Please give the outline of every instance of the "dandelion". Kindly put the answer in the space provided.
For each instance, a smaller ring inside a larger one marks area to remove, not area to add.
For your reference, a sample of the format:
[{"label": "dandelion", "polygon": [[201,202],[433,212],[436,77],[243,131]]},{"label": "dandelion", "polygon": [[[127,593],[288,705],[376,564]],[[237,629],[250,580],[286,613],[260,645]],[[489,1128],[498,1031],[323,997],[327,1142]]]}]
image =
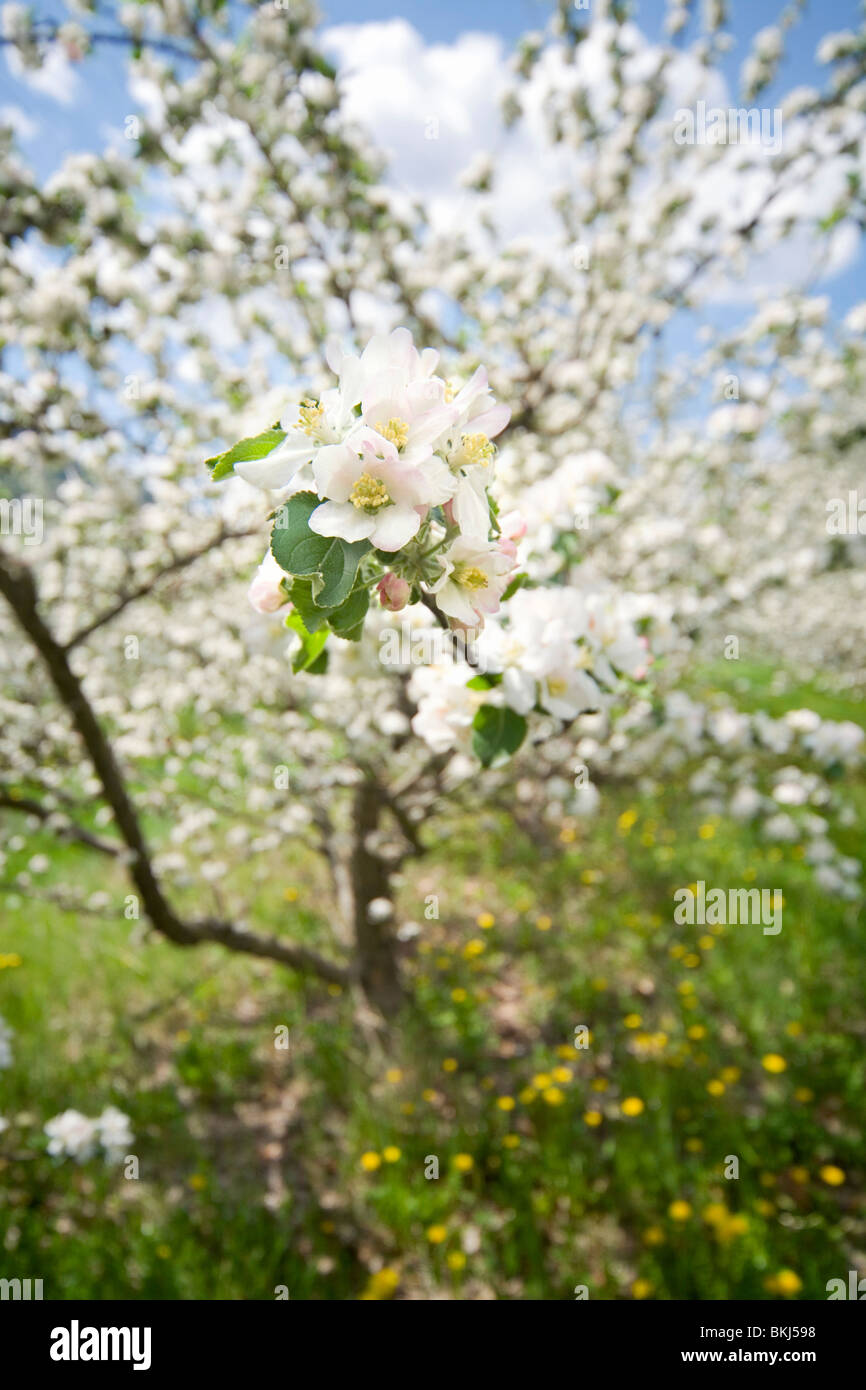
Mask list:
[{"label": "dandelion", "polygon": [[784,1269],[775,1274],[767,1277],[764,1282],[764,1286],[771,1292],[778,1293],[784,1296],[792,1296],[797,1294],[803,1287],[801,1280],[794,1270]]},{"label": "dandelion", "polygon": [[638,1278],[633,1283],[631,1287],[632,1294],[635,1299],[640,1300],[647,1298],[651,1295],[654,1289],[654,1285],[648,1280],[644,1278]]},{"label": "dandelion", "polygon": [[509,1095],[503,1095],[498,1097],[496,1103],[498,1108],[503,1111],[508,1112],[514,1109],[516,1103],[513,1097]]},{"label": "dandelion", "polygon": [[447,1239],[447,1229],[444,1225],[438,1224],[434,1224],[429,1227],[426,1233],[427,1239],[431,1244],[436,1245],[440,1244]]},{"label": "dandelion", "polygon": [[692,1213],[691,1205],[685,1200],[679,1199],[672,1202],[668,1209],[668,1213],[672,1220],[679,1222],[684,1222],[688,1220]]},{"label": "dandelion", "polygon": [[487,930],[492,929],[496,921],[495,916],[489,912],[482,912],[476,919],[476,925],[483,930]]},{"label": "dandelion", "polygon": [[787,1063],[781,1055],[776,1053],[768,1053],[762,1059],[762,1065],[767,1072],[773,1074],[779,1074],[785,1071],[787,1067]]},{"label": "dandelion", "polygon": [[542,1094],[542,1098],[545,1103],[551,1106],[557,1106],[561,1104],[565,1101],[565,1095],[563,1091],[557,1087],[551,1086],[544,1090]]},{"label": "dandelion", "polygon": [[450,1251],[446,1257],[446,1263],[451,1270],[457,1272],[461,1271],[466,1266],[466,1255],[461,1251]]},{"label": "dandelion", "polygon": [[374,1151],[366,1151],[361,1155],[360,1162],[362,1169],[367,1172],[375,1172],[381,1165],[382,1160],[380,1154]]},{"label": "dandelion", "polygon": [[598,1127],[602,1122],[603,1117],[601,1112],[597,1110],[589,1110],[584,1113],[583,1118],[586,1124],[591,1127]]},{"label": "dandelion", "polygon": [[452,1057],[448,1057],[443,1060],[441,1069],[447,1073],[455,1073],[458,1068],[458,1060]]},{"label": "dandelion", "polygon": [[389,1145],[384,1148],[382,1156],[386,1162],[392,1164],[398,1162],[402,1155],[400,1148],[394,1145]]},{"label": "dandelion", "polygon": [[623,1114],[629,1117],[635,1117],[640,1115],[645,1108],[643,1100],[638,1097],[632,1096],[624,1099],[621,1104],[621,1109]]},{"label": "dandelion", "polygon": [[474,1160],[471,1154],[465,1153],[458,1153],[453,1160],[454,1167],[460,1172],[465,1173],[471,1171],[474,1165]]},{"label": "dandelion", "polygon": [[819,1170],[819,1175],[822,1181],[828,1185],[833,1186],[838,1186],[843,1184],[847,1178],[843,1168],[830,1164],[822,1166]]}]

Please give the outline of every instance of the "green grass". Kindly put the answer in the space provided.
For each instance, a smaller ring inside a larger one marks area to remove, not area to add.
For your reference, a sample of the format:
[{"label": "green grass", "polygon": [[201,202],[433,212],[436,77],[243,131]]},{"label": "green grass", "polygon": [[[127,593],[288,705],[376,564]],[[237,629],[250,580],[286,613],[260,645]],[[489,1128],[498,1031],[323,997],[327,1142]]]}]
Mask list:
[{"label": "green grass", "polygon": [[[462,825],[406,878],[400,909],[423,925],[420,937],[403,950],[413,1002],[385,1039],[358,1025],[352,997],[214,949],[181,952],[122,919],[86,920],[31,902],[5,904],[0,951],[21,956],[0,972],[0,1012],[16,1031],[14,1066],[0,1075],[0,1110],[11,1123],[0,1139],[0,1274],[44,1279],[46,1297],[270,1299],[281,1284],[296,1298],[337,1299],[445,1292],[461,1297],[572,1299],[583,1284],[592,1298],[722,1298],[826,1297],[826,1282],[858,1267],[866,1233],[862,1119],[866,1090],[862,909],[821,895],[795,846],[769,847],[744,826],[714,820],[701,838],[683,788],[672,784],[650,802],[618,789],[606,791],[598,821],[565,827],[562,841],[547,857],[496,814]],[[696,880],[780,888],[785,896],[783,932],[766,938],[758,927],[682,928],[673,924],[673,890]],[[41,1125],[67,1106],[92,1115],[111,1102],[131,1115],[140,1173],[46,1157]],[[308,938],[324,937],[322,885],[306,859],[280,856],[251,916],[277,930],[289,912]],[[126,883],[82,851],[69,847],[53,860],[51,877],[123,903]],[[730,689],[746,708],[821,707],[814,691],[795,687],[771,696],[771,673],[739,666]],[[847,831],[847,852],[863,844],[864,788],[850,788],[861,822]],[[829,717],[863,719],[863,709],[833,697]],[[35,851],[57,852],[38,836],[9,866],[15,873]],[[440,919],[424,920],[425,896],[439,894]],[[273,1047],[279,1024],[290,1029],[289,1052]],[[588,1048],[573,1046],[579,1024],[592,1030]],[[778,1074],[762,1064],[770,1053],[785,1059]],[[736,1181],[723,1175],[730,1155],[740,1162]],[[424,1177],[436,1157],[440,1178]]]}]

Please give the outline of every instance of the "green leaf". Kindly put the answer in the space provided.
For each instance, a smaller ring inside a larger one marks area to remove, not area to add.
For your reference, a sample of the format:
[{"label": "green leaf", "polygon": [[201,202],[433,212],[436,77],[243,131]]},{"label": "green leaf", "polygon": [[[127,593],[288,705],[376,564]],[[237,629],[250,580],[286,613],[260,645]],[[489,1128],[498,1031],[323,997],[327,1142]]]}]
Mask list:
[{"label": "green leaf", "polygon": [[355,641],[360,640],[370,600],[369,591],[365,588],[358,588],[335,610],[331,614],[329,619],[330,625],[336,634],[345,639]]},{"label": "green leaf", "polygon": [[506,601],[521,588],[525,586],[529,580],[528,574],[524,572],[520,572],[512,578],[502,595],[502,602]]},{"label": "green leaf", "polygon": [[294,494],[275,512],[270,547],[274,558],[283,570],[289,573],[296,573],[289,562],[293,549],[302,542],[312,538],[313,534],[309,527],[309,517],[319,504],[319,499],[314,492],[306,491]]},{"label": "green leaf", "polygon": [[326,627],[312,634],[307,631],[302,621],[299,617],[297,623],[288,623],[301,637],[301,647],[292,660],[292,668],[294,672],[308,671],[317,674],[325,669],[328,653],[324,650],[329,634]]},{"label": "green leaf", "polygon": [[503,760],[518,750],[527,732],[527,720],[509,708],[484,705],[478,710],[473,721],[473,749],[483,767],[490,767],[496,759]]},{"label": "green leaf", "polygon": [[353,589],[358,568],[362,557],[371,548],[368,540],[347,542],[341,538],[334,538],[319,567],[323,582],[320,589],[314,584],[314,599],[319,606],[338,607],[349,597]]},{"label": "green leaf", "polygon": [[473,690],[478,690],[485,691],[490,689],[501,683],[503,678],[501,674],[497,673],[488,674],[480,674],[469,680],[466,688]]},{"label": "green leaf", "polygon": [[207,460],[206,465],[211,471],[213,481],[218,481],[233,474],[235,463],[260,459],[272,452],[285,438],[285,432],[278,425],[258,435],[241,440],[230,449]]},{"label": "green leaf", "polygon": [[309,518],[320,502],[314,492],[302,492],[292,495],[276,514],[271,537],[271,551],[281,568],[292,575],[311,578],[310,598],[319,608],[337,608],[344,602],[352,591],[361,558],[372,548],[367,540],[348,542],[339,537],[320,536],[309,529]]},{"label": "green leaf", "polygon": [[291,600],[308,633],[314,633],[326,626],[329,616],[328,610],[317,607],[313,600],[312,593],[312,581],[307,578],[295,578],[291,586]]}]

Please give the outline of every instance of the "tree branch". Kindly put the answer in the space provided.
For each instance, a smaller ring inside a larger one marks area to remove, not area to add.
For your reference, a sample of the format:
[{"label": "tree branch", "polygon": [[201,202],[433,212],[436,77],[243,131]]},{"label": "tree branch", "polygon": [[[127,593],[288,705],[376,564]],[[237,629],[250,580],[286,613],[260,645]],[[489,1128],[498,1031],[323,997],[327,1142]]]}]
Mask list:
[{"label": "tree branch", "polygon": [[191,946],[213,941],[235,951],[268,958],[336,983],[348,983],[348,970],[307,948],[273,937],[263,936],[232,923],[208,918],[193,923],[179,918],[167,900],[155,872],[137,812],[111,746],[68,659],[67,650],[57,642],[39,613],[37,590],[29,570],[0,550],[0,592],[6,598],[17,620],[42,657],[56,693],[69,714],[102,786],[102,790],[130,856],[129,873],[141,898],[145,913],[156,930],[178,945]]},{"label": "tree branch", "polygon": [[[71,821],[66,820],[63,824],[52,827],[60,838],[69,839],[83,844],[107,856],[115,857],[122,852],[120,845],[104,839]],[[25,814],[34,816],[44,822],[64,814],[60,811],[50,810],[37,801],[30,798],[17,796],[0,787],[0,806]]]},{"label": "tree branch", "polygon": [[116,601],[91,622],[77,632],[66,642],[64,649],[67,653],[83,642],[96,631],[119,615],[129,605],[148,595],[164,577],[181,572],[206,554],[230,540],[245,538],[257,533],[254,528],[236,532],[229,531],[224,527],[197,549],[182,556],[175,557],[147,581],[136,588],[121,594]]}]

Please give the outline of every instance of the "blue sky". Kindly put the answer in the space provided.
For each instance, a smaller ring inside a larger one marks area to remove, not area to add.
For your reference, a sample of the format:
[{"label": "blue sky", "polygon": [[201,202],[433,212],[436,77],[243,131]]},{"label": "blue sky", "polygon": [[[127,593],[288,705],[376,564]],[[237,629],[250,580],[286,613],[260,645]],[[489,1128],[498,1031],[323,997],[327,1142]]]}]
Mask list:
[{"label": "blue sky", "polygon": [[[109,129],[118,130],[134,108],[126,91],[123,60],[118,49],[103,48],[81,67],[75,100],[65,105],[13,78],[0,57],[0,108],[15,106],[35,123],[31,136],[22,140],[24,153],[40,175],[45,176],[73,151],[103,148]],[[543,0],[427,0],[320,0],[324,26],[403,18],[429,43],[452,43],[469,30],[499,35],[507,46],[528,29],[543,27],[551,9]],[[777,88],[761,98],[761,105],[772,105],[780,93],[799,85],[820,83],[822,70],[813,62],[817,45],[823,34],[857,26],[859,7],[855,0],[826,0],[820,4],[807,4],[805,13],[789,36],[788,55],[781,68]],[[761,28],[777,20],[783,0],[732,0],[729,9],[736,43],[723,68],[732,93],[752,36]],[[863,254],[821,289],[830,294],[837,313],[863,296]],[[650,37],[658,36],[665,7],[662,0],[640,0],[634,7],[635,19]],[[55,0],[38,0],[33,7],[39,16],[65,16],[65,9]]]},{"label": "blue sky", "polygon": [[[118,51],[104,49],[88,61],[77,100],[70,106],[60,106],[56,101],[33,91],[10,75],[5,63],[0,61],[0,107],[15,104],[39,123],[39,133],[25,143],[27,155],[41,174],[50,171],[71,150],[101,147],[100,130],[109,125],[119,126],[130,110]],[[462,33],[472,30],[498,34],[508,45],[529,29],[543,27],[551,9],[545,0],[400,0],[319,0],[325,24],[359,23],[403,17],[429,42],[452,42]],[[824,33],[856,26],[859,8],[855,0],[827,0],[809,5],[789,40],[789,54],[780,72],[780,89],[819,81],[820,70],[813,61],[817,44]],[[723,68],[732,89],[753,33],[774,22],[783,7],[782,0],[732,0],[729,6],[736,43]],[[665,7],[662,0],[638,0],[634,7],[636,21],[651,35],[658,34]],[[39,17],[65,16],[65,9],[54,0],[37,0],[32,8]]]}]

